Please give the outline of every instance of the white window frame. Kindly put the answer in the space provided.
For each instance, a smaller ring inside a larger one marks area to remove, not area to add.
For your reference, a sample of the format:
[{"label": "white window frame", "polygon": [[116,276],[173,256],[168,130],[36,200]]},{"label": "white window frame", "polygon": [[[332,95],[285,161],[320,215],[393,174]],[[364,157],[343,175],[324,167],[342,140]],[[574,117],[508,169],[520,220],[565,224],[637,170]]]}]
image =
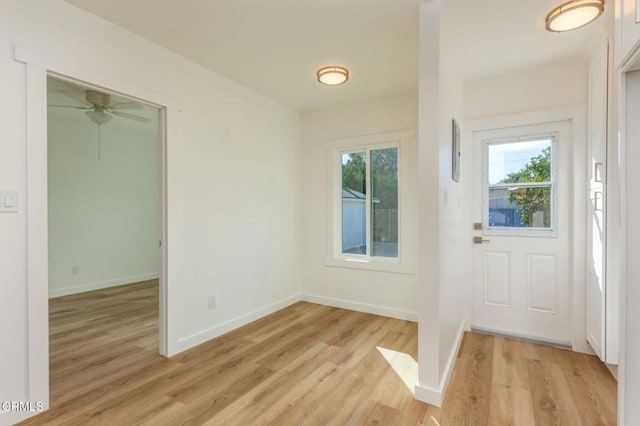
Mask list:
[{"label": "white window frame", "polygon": [[[410,231],[413,220],[408,198],[407,183],[410,178],[410,168],[406,167],[411,142],[415,134],[413,130],[398,131],[329,141],[324,145],[327,150],[329,178],[328,204],[327,253],[324,265],[329,266],[412,274],[414,272],[413,261],[408,245],[411,239]],[[370,244],[371,206],[370,151],[387,148],[398,148],[398,257],[387,257],[342,253],[342,154],[362,152],[367,152],[366,165],[366,212],[367,254],[371,249]]]},{"label": "white window frame", "polygon": [[[558,237],[557,220],[558,211],[557,213],[558,200],[557,181],[558,171],[557,167],[558,161],[558,150],[557,145],[558,135],[555,131],[554,133],[548,133],[500,139],[491,139],[484,141],[483,196],[483,235],[492,236],[548,237]],[[495,145],[551,139],[551,182],[511,184],[489,184],[489,145]],[[518,227],[509,227],[489,226],[489,190],[493,188],[524,187],[528,188],[533,187],[550,187],[551,192],[550,203],[550,228]]]}]

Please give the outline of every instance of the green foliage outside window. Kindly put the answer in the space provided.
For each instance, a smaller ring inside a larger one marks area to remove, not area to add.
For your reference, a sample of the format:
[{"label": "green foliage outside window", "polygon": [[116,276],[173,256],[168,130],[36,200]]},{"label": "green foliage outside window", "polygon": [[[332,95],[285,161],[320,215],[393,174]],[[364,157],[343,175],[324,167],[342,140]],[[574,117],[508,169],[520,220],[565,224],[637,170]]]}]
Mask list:
[{"label": "green foliage outside window", "polygon": [[357,153],[353,153],[349,154],[349,159],[346,164],[342,164],[342,170],[343,188],[357,191],[363,194],[366,194],[366,171],[365,154],[361,152]]},{"label": "green foliage outside window", "polygon": [[[551,192],[549,187],[530,187],[528,188],[517,188],[510,191],[508,196],[508,200],[513,203],[521,214],[521,224],[530,227],[534,226],[533,219],[535,212],[544,212],[544,223],[545,227],[550,227],[550,204]],[[541,154],[533,158],[519,171],[508,174],[504,183],[526,183],[551,182],[551,147],[546,147]]]}]

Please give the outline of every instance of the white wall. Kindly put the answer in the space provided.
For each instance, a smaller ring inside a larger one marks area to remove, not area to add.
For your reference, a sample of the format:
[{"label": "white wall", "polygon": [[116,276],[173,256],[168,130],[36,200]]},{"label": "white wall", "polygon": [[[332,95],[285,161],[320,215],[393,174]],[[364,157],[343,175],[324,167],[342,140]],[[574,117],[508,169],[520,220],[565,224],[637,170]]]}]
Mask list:
[{"label": "white wall", "polygon": [[[441,17],[440,83],[441,87],[439,125],[440,132],[439,143],[439,201],[440,215],[439,219],[440,235],[439,241],[440,261],[440,294],[440,344],[439,367],[442,381],[448,379],[465,328],[470,327],[469,320],[471,305],[470,291],[472,258],[471,231],[471,209],[465,209],[464,201],[471,197],[470,141],[465,140],[463,80],[461,74],[462,68],[458,61],[462,59],[456,55],[457,47],[451,40],[455,31],[455,25],[447,24],[456,18],[450,11],[446,2],[442,2]],[[459,183],[452,180],[452,119],[455,119],[460,127],[461,147],[461,167]]]},{"label": "white wall", "polygon": [[[410,93],[305,113],[302,118],[303,144],[301,153],[302,177],[302,269],[304,298],[308,300],[401,318],[416,320],[416,274],[395,273],[354,269],[324,265],[327,251],[328,199],[330,176],[325,142],[329,140],[382,133],[391,131],[417,128],[418,108],[416,93]],[[411,176],[415,176],[415,141],[411,141],[410,163],[400,165],[412,169]],[[415,178],[405,182],[412,200],[417,196]],[[411,240],[410,248],[413,253],[416,249],[416,242]],[[404,226],[415,227],[415,222]],[[409,235],[416,235],[411,230]]]},{"label": "white wall", "polygon": [[439,291],[439,209],[434,208],[434,195],[439,195],[439,147],[440,71],[440,0],[430,0],[420,5],[419,36],[419,119],[418,159],[419,181],[418,232],[419,243],[418,252],[418,281],[417,304],[419,322],[418,331],[418,382],[415,389],[416,399],[436,405],[441,405],[444,390],[440,386],[439,356],[440,352]]},{"label": "white wall", "polygon": [[464,113],[465,119],[472,119],[544,110],[586,104],[588,96],[587,86],[588,82],[587,62],[580,58],[570,58],[541,66],[465,82],[464,87]]},{"label": "white wall", "polygon": [[150,279],[158,277],[160,254],[158,242],[161,238],[161,180],[159,131],[157,112],[151,111],[152,121],[145,123],[116,118],[100,128],[102,153],[98,160],[98,127],[85,116],[83,111],[49,107],[48,112],[48,128],[49,296],[54,297]]},{"label": "white wall", "polygon": [[463,332],[468,325],[470,306],[470,276],[471,254],[469,221],[462,205],[469,184],[470,174],[464,170],[464,156],[462,157],[460,182],[456,183],[451,179],[452,135],[452,119],[456,119],[463,130],[463,85],[455,55],[455,46],[450,45],[451,26],[447,25],[448,11],[446,2],[431,0],[422,5],[420,11],[420,79],[419,158],[419,285],[418,296],[419,328],[419,377],[416,389],[416,398],[438,406],[442,403],[446,386]]},{"label": "white wall", "polygon": [[[124,30],[59,0],[28,2],[15,0],[0,2],[0,91],[3,95],[0,112],[4,120],[0,130],[0,184],[3,189],[17,190],[21,201],[19,213],[0,213],[0,279],[5,297],[0,298],[0,323],[8,325],[0,330],[0,401],[24,400],[36,395],[46,396],[46,362],[33,346],[27,345],[29,336],[42,335],[47,326],[45,289],[35,302],[37,312],[27,312],[27,210],[25,205],[27,133],[40,130],[26,127],[26,110],[35,111],[26,102],[25,88],[28,77],[24,64],[14,61],[14,44],[27,47],[38,57],[66,64],[67,69],[82,70],[82,74],[145,93],[156,93],[176,100],[182,107],[169,116],[172,137],[168,141],[168,266],[171,340],[169,346],[173,352],[187,348],[296,300],[300,291],[299,221],[299,164],[300,121],[299,114]],[[16,422],[25,415],[0,414],[0,423]],[[207,310],[207,296],[217,295],[217,310]],[[37,346],[46,354],[46,340]]]},{"label": "white wall", "polygon": [[640,420],[640,363],[640,333],[637,326],[640,321],[640,311],[637,306],[640,299],[640,273],[636,263],[640,256],[640,225],[636,217],[640,207],[640,199],[636,182],[640,182],[640,169],[636,166],[640,158],[640,125],[637,118],[640,114],[640,71],[627,72],[623,78],[622,95],[624,97],[621,121],[623,125],[622,130],[621,162],[623,179],[622,194],[623,202],[622,221],[625,234],[624,251],[615,253],[623,257],[624,283],[621,298],[621,331],[619,383],[619,424],[629,426],[637,424]]}]

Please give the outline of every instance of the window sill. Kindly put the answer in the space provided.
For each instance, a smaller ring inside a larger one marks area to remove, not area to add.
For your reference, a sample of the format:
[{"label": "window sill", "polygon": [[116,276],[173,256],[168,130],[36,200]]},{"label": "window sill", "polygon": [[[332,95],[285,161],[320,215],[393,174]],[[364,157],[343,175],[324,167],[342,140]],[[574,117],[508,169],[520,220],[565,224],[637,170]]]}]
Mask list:
[{"label": "window sill", "polygon": [[413,265],[402,264],[396,260],[380,260],[345,258],[324,258],[324,265],[328,267],[333,267],[365,270],[383,272],[402,274],[414,274],[415,272]]}]

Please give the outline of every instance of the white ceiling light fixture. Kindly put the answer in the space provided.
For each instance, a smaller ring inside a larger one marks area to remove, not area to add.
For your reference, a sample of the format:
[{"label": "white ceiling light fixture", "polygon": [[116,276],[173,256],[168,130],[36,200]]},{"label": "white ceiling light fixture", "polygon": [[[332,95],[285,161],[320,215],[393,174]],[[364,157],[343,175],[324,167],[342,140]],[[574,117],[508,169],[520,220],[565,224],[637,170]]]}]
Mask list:
[{"label": "white ceiling light fixture", "polygon": [[347,69],[343,67],[337,66],[329,66],[319,69],[317,72],[317,78],[319,82],[328,85],[333,86],[342,84],[346,82],[349,77],[349,73]]},{"label": "white ceiling light fixture", "polygon": [[604,9],[604,0],[572,0],[556,8],[549,13],[546,18],[546,30],[553,32],[561,32],[573,30],[581,27],[593,21],[601,15]]},{"label": "white ceiling light fixture", "polygon": [[100,125],[108,123],[113,117],[110,115],[104,112],[104,110],[89,110],[91,111],[86,111],[85,113],[91,121],[98,125]]}]

